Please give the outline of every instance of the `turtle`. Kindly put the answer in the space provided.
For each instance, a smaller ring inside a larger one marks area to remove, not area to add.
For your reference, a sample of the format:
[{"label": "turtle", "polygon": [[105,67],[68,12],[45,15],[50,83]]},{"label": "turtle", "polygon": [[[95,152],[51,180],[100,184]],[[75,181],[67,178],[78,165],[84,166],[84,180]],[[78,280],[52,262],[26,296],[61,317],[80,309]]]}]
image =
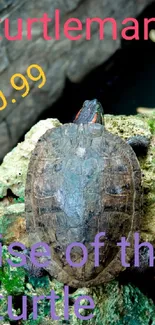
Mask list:
[{"label": "turtle", "polygon": [[[25,196],[26,226],[31,245],[38,242],[44,242],[48,244],[51,250],[51,257],[48,265],[45,269],[49,274],[60,282],[75,288],[94,286],[108,282],[117,277],[124,268],[121,263],[121,250],[117,244],[124,236],[131,244],[126,251],[126,262],[133,257],[133,233],[139,231],[143,207],[142,199],[143,195],[141,170],[137,156],[135,152],[140,148],[146,150],[149,144],[149,140],[142,136],[135,136],[125,141],[120,137],[109,132],[105,129],[103,107],[97,99],[85,101],[81,109],[72,123],[68,123],[49,130],[40,137],[32,154],[29,163],[26,184]],[[99,265],[95,268],[95,252],[93,244],[95,236],[100,233],[106,233],[99,241],[105,245],[99,248]],[[83,257],[83,250],[76,243],[84,245],[87,251],[87,260],[84,265],[80,264]],[[73,243],[75,244],[70,253],[70,258],[76,267],[69,263],[66,257],[67,248]]]}]

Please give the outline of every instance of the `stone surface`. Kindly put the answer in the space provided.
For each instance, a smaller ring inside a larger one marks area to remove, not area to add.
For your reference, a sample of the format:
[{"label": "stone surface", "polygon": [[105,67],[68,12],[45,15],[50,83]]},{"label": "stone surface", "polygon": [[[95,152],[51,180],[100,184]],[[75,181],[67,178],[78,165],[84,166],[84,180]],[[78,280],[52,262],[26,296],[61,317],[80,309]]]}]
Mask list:
[{"label": "stone surface", "polygon": [[141,238],[145,241],[149,241],[155,245],[155,112],[151,113],[153,114],[146,115],[128,116],[130,117],[122,116],[115,116],[113,117],[108,114],[105,118],[105,124],[109,131],[122,137],[126,140],[126,139],[132,135],[140,135],[145,136],[150,139],[150,144],[147,157],[141,158],[140,160],[140,164],[142,171],[142,182],[144,195],[143,202],[144,204],[143,215],[141,219]]},{"label": "stone surface", "polygon": [[[0,41],[0,56],[1,60],[0,67],[1,80],[3,80],[1,88],[7,98],[8,106],[2,111],[0,111],[0,160],[18,142],[20,138],[36,121],[40,113],[55,102],[61,94],[67,77],[74,82],[80,81],[86,74],[109,58],[120,45],[120,39],[121,23],[124,18],[129,17],[136,17],[152,0],[119,0],[115,1],[111,0],[107,1],[98,0],[97,4],[94,0],[59,0],[51,2],[51,0],[37,1],[20,1],[4,0],[0,2],[0,16],[1,20],[0,29],[0,36],[3,38]],[[105,27],[105,39],[100,41],[98,35],[98,24],[92,25],[92,38],[89,42],[85,40],[85,31],[83,31],[83,37],[78,41],[71,41],[64,36],[62,27],[65,21],[72,16],[80,19],[85,27],[85,18],[94,16],[103,18],[108,17],[112,17],[117,19],[119,35],[116,41],[112,40],[111,31],[111,27],[108,23]],[[37,87],[38,83],[30,82],[30,92],[27,97],[21,98],[22,91],[17,91],[13,89],[10,83],[11,76],[16,73],[21,73],[26,76],[27,67],[32,64],[37,64],[41,66],[46,74],[47,80],[46,84],[40,89]],[[44,40],[42,34],[42,23],[33,23],[32,40],[27,40],[26,35],[26,20],[28,17],[33,18],[40,18],[45,11],[53,21],[49,25],[49,34],[53,39],[49,41]],[[9,41],[4,36],[4,29],[3,22],[7,16],[10,20],[10,30],[12,36],[17,35],[17,19],[20,17],[23,21],[23,39],[20,41]],[[59,9],[61,14],[61,37],[60,41],[54,40],[54,9]],[[8,137],[3,140],[3,133],[7,133]],[[13,98],[17,99],[15,105],[11,102]],[[5,131],[3,129],[5,124]]]}]

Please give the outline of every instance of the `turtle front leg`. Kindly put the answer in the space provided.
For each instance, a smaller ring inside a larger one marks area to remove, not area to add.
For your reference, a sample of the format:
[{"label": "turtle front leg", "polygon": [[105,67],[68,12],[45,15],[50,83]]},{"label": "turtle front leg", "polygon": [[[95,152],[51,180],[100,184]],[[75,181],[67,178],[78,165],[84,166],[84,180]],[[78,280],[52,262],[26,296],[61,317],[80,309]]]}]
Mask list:
[{"label": "turtle front leg", "polygon": [[139,135],[135,136],[133,136],[127,139],[129,140],[125,141],[130,145],[138,157],[141,156],[145,156],[147,153],[150,141],[147,137]]}]

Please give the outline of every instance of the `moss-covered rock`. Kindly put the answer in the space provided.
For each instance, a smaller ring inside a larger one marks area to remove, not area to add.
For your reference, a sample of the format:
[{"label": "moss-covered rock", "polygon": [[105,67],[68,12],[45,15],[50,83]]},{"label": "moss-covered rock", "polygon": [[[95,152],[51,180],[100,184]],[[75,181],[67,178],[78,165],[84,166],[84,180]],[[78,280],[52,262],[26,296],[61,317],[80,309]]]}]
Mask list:
[{"label": "moss-covered rock", "polygon": [[[139,289],[131,285],[119,286],[118,282],[114,281],[104,286],[97,287],[89,290],[89,295],[92,295],[94,301],[96,306],[93,312],[94,316],[91,320],[87,321],[87,325],[144,325],[155,324],[155,307],[152,301],[148,299],[141,293]],[[74,321],[73,324],[85,325],[85,321],[77,320],[73,317]]]},{"label": "moss-covered rock", "polygon": [[[89,296],[94,300],[95,308],[91,310],[80,309],[80,313],[83,317],[88,316],[90,313],[94,316],[89,320],[87,320],[87,325],[155,325],[155,307],[151,299],[149,299],[137,288],[131,284],[122,286],[117,281],[113,281],[107,285],[89,289],[85,288],[79,289],[70,295],[69,317],[68,321],[64,319],[64,286],[55,280],[51,281],[47,275],[37,278],[28,275],[27,281],[25,281],[26,271],[21,268],[13,268],[7,265],[6,260],[0,273],[0,279],[1,283],[0,292],[4,297],[4,299],[0,301],[0,315],[4,317],[4,321],[1,321],[0,324],[4,324],[9,321],[7,309],[7,299],[8,295],[12,295],[14,298],[12,311],[14,315],[21,315],[21,309],[16,307],[21,303],[22,295],[27,296],[28,306],[28,313],[27,320],[22,322],[23,325],[61,325],[65,324],[74,325],[84,325],[86,321],[80,319],[75,315],[74,304],[77,298],[85,295]],[[52,289],[59,298],[58,298],[55,305],[55,314],[60,317],[59,321],[52,319],[50,315],[50,305],[49,300],[40,298],[38,305],[38,316],[36,320],[33,320],[33,315],[32,311],[33,305],[33,297],[38,296],[43,296],[45,297],[50,295]],[[3,258],[11,258],[14,262],[18,258],[13,258],[8,254],[6,246],[3,249]],[[87,301],[82,300],[81,305],[87,305]],[[17,297],[18,304],[17,304],[16,299]]]},{"label": "moss-covered rock", "polygon": [[125,140],[132,136],[136,135],[140,135],[145,136],[150,140],[150,144],[147,156],[140,159],[140,164],[142,172],[142,181],[144,196],[143,202],[144,212],[142,217],[141,228],[141,239],[144,241],[148,241],[155,244],[155,113],[148,116],[144,115],[128,116],[113,116],[109,115],[105,116],[105,123],[106,127],[111,133],[116,134],[123,138]]}]

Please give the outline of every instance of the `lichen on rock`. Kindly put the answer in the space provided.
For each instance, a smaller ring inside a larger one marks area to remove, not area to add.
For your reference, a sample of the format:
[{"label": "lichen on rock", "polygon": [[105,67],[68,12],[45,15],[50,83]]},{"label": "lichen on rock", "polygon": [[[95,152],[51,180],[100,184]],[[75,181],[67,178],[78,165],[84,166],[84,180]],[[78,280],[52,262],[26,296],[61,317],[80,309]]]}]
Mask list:
[{"label": "lichen on rock", "polygon": [[105,123],[106,127],[111,133],[116,134],[126,140],[130,137],[135,135],[139,135],[146,136],[150,141],[150,143],[147,155],[139,159],[140,164],[142,172],[142,182],[144,198],[143,199],[143,214],[141,222],[141,230],[140,232],[142,241],[148,241],[155,244],[155,113],[152,113],[152,115],[145,115],[139,114],[135,116],[117,116],[105,115]]}]

